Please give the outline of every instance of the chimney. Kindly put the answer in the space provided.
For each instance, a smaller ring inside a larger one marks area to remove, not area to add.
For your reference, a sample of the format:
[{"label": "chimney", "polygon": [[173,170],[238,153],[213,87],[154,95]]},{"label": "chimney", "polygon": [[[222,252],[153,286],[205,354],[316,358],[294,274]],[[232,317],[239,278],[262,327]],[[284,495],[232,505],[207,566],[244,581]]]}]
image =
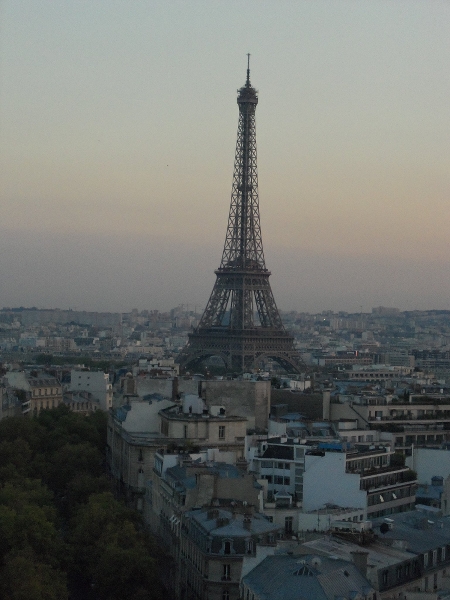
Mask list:
[{"label": "chimney", "polygon": [[324,390],[323,393],[323,419],[326,420],[330,420],[330,404],[331,390]]},{"label": "chimney", "polygon": [[360,573],[365,577],[367,576],[367,572],[368,552],[364,551],[351,551],[350,553],[352,556],[353,562]]},{"label": "chimney", "polygon": [[172,381],[172,401],[179,399],[179,386],[178,377],[174,377]]}]

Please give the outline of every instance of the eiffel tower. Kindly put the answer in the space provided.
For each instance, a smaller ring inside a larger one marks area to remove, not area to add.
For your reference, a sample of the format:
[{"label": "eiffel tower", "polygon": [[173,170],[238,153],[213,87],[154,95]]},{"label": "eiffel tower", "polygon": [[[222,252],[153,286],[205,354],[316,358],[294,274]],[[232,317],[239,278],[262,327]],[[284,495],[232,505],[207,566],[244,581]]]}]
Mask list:
[{"label": "eiffel tower", "polygon": [[183,369],[196,369],[201,362],[212,356],[221,357],[227,369],[237,373],[247,372],[258,367],[261,360],[272,359],[289,372],[298,372],[303,364],[299,354],[295,349],[293,337],[285,330],[273,296],[269,281],[270,272],[266,268],[261,235],[258,191],[255,113],[258,100],[257,92],[250,82],[249,54],[246,84],[238,90],[239,118],[230,210],[224,248],[220,267],[215,271],[216,281],[207,305],[198,326],[189,335],[187,344],[178,357],[178,361]]}]

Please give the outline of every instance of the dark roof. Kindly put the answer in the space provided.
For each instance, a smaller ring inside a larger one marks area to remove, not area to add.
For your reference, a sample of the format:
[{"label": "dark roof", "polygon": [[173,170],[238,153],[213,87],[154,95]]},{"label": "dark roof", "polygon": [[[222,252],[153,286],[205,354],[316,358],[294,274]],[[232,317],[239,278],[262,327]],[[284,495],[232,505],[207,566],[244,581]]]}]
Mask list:
[{"label": "dark roof", "polygon": [[284,554],[267,557],[249,573],[243,579],[243,583],[249,587],[262,600],[333,600],[338,597],[351,598],[356,596],[355,592],[366,595],[373,590],[366,578],[364,578],[353,563],[344,560],[312,555],[305,555],[301,557]]},{"label": "dark roof", "polygon": [[271,405],[282,404],[287,405],[287,413],[299,412],[307,419],[322,419],[323,413],[323,408],[322,393],[302,393],[296,392],[294,393],[289,390],[279,389],[271,389]]},{"label": "dark roof", "polygon": [[380,535],[380,541],[401,540],[405,541],[409,551],[420,554],[447,545],[450,538],[450,521],[448,517],[439,517],[430,511],[424,510],[417,510],[401,513],[390,514],[388,518],[379,518],[372,521],[374,530],[378,533],[377,529],[384,523],[388,522],[391,528],[385,533]]},{"label": "dark roof", "polygon": [[266,459],[267,458],[278,459],[293,460],[294,456],[294,451],[293,446],[283,445],[276,445],[270,444],[264,453],[262,458]]}]

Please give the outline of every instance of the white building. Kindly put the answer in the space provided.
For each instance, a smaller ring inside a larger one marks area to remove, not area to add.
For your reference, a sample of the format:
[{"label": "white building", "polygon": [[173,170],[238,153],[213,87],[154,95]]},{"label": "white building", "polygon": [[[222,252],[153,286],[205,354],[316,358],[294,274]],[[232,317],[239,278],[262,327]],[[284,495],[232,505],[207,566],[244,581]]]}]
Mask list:
[{"label": "white building", "polygon": [[407,457],[405,461],[406,465],[417,473],[417,479],[420,484],[429,483],[432,476],[439,476],[445,479],[450,475],[450,449],[426,448],[419,448],[413,447],[411,456]]},{"label": "white building", "polygon": [[89,371],[71,370],[71,381],[69,391],[76,392],[89,392],[99,403],[101,409],[106,410],[112,407],[113,390],[112,385],[109,380],[109,375],[101,371]]},{"label": "white building", "polygon": [[321,442],[312,446],[300,443],[300,440],[281,437],[268,440],[261,444],[260,456],[253,458],[251,466],[266,489],[266,501],[274,504],[273,508],[301,508],[305,512],[316,511],[330,505],[346,508],[358,509],[362,520],[389,515],[389,514],[414,508],[416,483],[413,473],[406,467],[390,466],[390,458],[393,453],[389,447],[369,445],[347,450],[346,442]]}]

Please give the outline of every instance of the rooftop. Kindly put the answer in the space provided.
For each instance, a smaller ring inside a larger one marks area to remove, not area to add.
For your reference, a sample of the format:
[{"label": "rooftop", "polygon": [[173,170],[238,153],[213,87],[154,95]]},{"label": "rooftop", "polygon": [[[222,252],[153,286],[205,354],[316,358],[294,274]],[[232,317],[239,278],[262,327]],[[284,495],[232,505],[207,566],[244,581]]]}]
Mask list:
[{"label": "rooftop", "polygon": [[207,531],[210,536],[216,536],[225,537],[229,536],[236,537],[248,537],[253,534],[259,535],[277,530],[279,528],[272,523],[264,516],[258,513],[251,515],[249,525],[249,527],[244,526],[245,515],[233,513],[231,511],[218,508],[211,510],[212,509],[193,510],[188,512],[187,515],[201,525]]},{"label": "rooftop", "polygon": [[243,583],[248,585],[261,599],[269,600],[331,600],[338,598],[356,598],[361,594],[368,595],[373,589],[352,562],[340,559],[313,555],[305,555],[301,558],[285,554],[267,557],[247,575],[243,579]]}]

